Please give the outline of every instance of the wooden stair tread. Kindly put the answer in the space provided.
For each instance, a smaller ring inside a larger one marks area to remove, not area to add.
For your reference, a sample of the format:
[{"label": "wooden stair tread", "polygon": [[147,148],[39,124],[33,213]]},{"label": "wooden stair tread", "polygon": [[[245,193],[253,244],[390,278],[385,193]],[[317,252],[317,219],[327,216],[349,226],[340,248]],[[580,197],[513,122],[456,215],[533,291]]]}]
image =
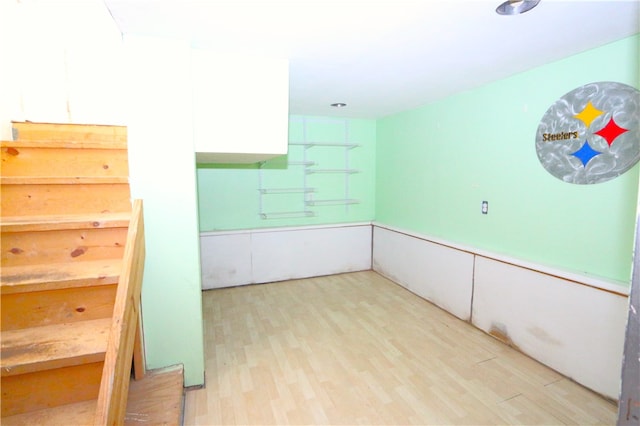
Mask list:
[{"label": "wooden stair tread", "polygon": [[0,280],[0,288],[3,295],[9,294],[89,286],[117,284],[122,265],[121,259],[104,259],[88,261],[32,265],[4,266]]},{"label": "wooden stair tread", "polygon": [[126,150],[127,146],[126,142],[91,141],[59,140],[4,140],[0,141],[0,147],[5,148],[40,148],[55,149],[59,148],[72,149],[90,149],[113,150]]},{"label": "wooden stair tread", "polygon": [[127,148],[127,128],[124,126],[102,125],[91,125],[59,123],[12,122],[13,139],[20,141],[44,141],[48,142],[52,141],[69,142],[88,144],[99,144],[103,146],[118,146],[123,148]]},{"label": "wooden stair tread", "polygon": [[0,184],[5,185],[19,185],[36,184],[43,185],[66,184],[119,184],[128,183],[129,181],[128,176],[91,176],[69,177],[21,177],[23,176],[12,177],[2,176],[0,179]]},{"label": "wooden stair tread", "polygon": [[6,417],[2,417],[2,424],[8,426],[57,425],[93,425],[96,408],[97,404],[97,400],[92,400],[63,405],[46,409],[29,412]]},{"label": "wooden stair tread", "polygon": [[37,216],[22,216],[2,217],[0,220],[0,228],[2,232],[18,232],[80,229],[107,228],[114,228],[127,227],[131,216],[130,212],[109,212],[111,213],[89,214],[77,214]]},{"label": "wooden stair tread", "polygon": [[111,318],[100,319],[17,330],[2,331],[1,336],[2,357],[0,363],[2,377],[94,362],[99,362],[104,360],[108,337],[111,324]]}]

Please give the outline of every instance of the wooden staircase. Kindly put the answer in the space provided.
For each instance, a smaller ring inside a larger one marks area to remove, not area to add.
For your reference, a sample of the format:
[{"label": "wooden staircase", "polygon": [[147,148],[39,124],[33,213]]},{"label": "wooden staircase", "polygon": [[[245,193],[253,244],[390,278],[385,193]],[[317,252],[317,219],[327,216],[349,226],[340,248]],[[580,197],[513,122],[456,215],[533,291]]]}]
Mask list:
[{"label": "wooden staircase", "polygon": [[1,424],[123,424],[133,358],[136,379],[144,375],[139,315],[141,282],[144,265],[144,233],[141,200],[130,202],[126,131],[125,127],[58,124],[13,123],[14,141],[2,141],[1,214],[1,362]]}]

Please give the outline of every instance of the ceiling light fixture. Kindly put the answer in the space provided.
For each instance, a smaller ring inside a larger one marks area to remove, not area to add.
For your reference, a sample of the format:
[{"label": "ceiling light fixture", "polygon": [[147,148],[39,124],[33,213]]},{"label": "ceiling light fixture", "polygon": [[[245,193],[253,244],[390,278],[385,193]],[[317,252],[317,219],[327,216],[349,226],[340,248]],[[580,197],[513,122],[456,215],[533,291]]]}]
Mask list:
[{"label": "ceiling light fixture", "polygon": [[537,6],[540,0],[508,0],[496,7],[496,12],[501,15],[515,15],[524,13],[532,9]]},{"label": "ceiling light fixture", "polygon": [[342,108],[347,106],[347,104],[345,103],[339,102],[337,103],[333,103],[329,105],[336,108]]}]

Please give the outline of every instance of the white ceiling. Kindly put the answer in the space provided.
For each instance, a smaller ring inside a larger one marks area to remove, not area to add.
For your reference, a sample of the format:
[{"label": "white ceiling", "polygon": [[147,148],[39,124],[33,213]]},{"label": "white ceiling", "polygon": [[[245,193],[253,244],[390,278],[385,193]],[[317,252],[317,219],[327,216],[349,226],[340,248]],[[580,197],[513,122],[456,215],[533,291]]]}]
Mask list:
[{"label": "white ceiling", "polygon": [[[290,113],[301,114],[377,118],[408,109],[584,51],[640,32],[640,0],[576,1],[544,0],[532,11],[516,16],[500,16],[494,12],[501,0],[224,0],[104,0],[122,33],[188,39],[197,47],[288,57],[290,61]],[[339,109],[329,107],[333,102],[345,102],[349,106]]]}]

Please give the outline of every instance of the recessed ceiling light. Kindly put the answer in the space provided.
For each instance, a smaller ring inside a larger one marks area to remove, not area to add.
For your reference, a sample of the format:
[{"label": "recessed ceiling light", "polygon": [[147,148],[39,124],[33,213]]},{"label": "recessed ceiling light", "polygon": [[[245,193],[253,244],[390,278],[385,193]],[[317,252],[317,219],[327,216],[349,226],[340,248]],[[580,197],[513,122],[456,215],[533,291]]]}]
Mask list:
[{"label": "recessed ceiling light", "polygon": [[496,8],[496,13],[503,15],[514,15],[521,14],[530,10],[537,6],[540,0],[507,0]]},{"label": "recessed ceiling light", "polygon": [[336,108],[342,108],[347,106],[347,104],[345,103],[339,102],[337,103],[333,103],[329,105]]}]

